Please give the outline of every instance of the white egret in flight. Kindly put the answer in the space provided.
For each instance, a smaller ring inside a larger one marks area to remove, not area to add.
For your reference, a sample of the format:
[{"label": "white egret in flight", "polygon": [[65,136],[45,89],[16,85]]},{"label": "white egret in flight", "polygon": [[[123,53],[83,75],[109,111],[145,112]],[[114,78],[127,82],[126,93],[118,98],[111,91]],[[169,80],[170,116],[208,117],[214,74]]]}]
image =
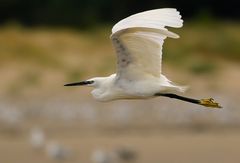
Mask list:
[{"label": "white egret in flight", "polygon": [[142,12],[128,17],[118,22],[112,29],[112,33],[110,37],[117,54],[117,72],[107,77],[97,77],[79,82],[67,84],[64,86],[79,86],[84,85],[94,87],[94,90],[91,92],[94,98],[100,101],[107,101],[119,99],[144,99],[159,96],[163,96],[177,99],[209,107],[221,108],[222,107],[211,98],[199,100],[185,97],[174,94],[174,92],[184,92],[186,87],[177,85],[172,82],[163,75],[161,69],[162,61],[162,46],[166,37],[175,38],[180,38],[177,34],[169,31],[165,26],[178,28],[182,27],[183,21],[180,14],[176,9],[170,8],[164,8],[162,9],[158,9]]}]

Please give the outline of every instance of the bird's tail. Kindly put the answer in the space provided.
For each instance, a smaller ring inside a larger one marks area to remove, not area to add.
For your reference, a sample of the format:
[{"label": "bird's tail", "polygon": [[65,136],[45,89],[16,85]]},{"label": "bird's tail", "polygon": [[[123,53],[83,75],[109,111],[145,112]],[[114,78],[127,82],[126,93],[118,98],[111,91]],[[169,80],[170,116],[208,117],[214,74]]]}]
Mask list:
[{"label": "bird's tail", "polygon": [[189,89],[189,86],[181,86],[174,84],[174,85],[178,90],[178,91],[183,93]]},{"label": "bird's tail", "polygon": [[167,78],[167,77],[161,74],[161,78],[163,82],[164,80],[164,85],[170,89],[175,92],[175,91],[183,93],[188,90],[189,86],[182,86],[173,82],[168,79]]}]

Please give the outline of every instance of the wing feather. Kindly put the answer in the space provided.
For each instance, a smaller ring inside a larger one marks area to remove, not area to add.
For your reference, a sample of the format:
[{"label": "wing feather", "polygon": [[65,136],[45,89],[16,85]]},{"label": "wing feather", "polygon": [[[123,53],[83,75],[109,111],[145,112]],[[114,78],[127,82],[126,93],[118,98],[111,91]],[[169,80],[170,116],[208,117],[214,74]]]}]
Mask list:
[{"label": "wing feather", "polygon": [[114,33],[123,29],[137,27],[144,27],[160,29],[165,29],[164,27],[166,26],[178,28],[182,27],[183,23],[183,21],[180,14],[176,9],[170,8],[165,8],[163,9],[159,9],[151,10],[135,14],[124,19],[115,24],[112,29],[112,33]]},{"label": "wing feather", "polygon": [[133,80],[137,80],[146,79],[146,77],[160,77],[161,73],[162,46],[166,37],[178,38],[179,36],[176,34],[167,30],[165,26],[175,27],[177,28],[181,27],[183,22],[179,13],[176,9],[157,9],[136,14],[126,18],[117,23],[113,28],[111,38],[117,54],[117,76],[121,79]]}]

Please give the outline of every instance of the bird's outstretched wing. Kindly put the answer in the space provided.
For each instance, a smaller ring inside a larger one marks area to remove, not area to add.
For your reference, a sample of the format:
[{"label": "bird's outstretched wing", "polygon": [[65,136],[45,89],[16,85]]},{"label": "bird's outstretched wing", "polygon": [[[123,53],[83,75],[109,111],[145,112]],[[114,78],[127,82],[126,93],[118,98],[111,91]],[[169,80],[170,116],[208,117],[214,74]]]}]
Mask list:
[{"label": "bird's outstretched wing", "polygon": [[147,11],[133,15],[124,19],[119,22],[112,28],[112,32],[111,39],[116,50],[117,56],[117,76],[122,79],[135,80],[140,80],[150,76],[160,77],[161,71],[162,45],[166,37],[178,38],[178,35],[167,30],[165,26],[173,27],[177,28],[182,27],[183,21],[179,12],[175,9],[171,9],[159,9]]}]

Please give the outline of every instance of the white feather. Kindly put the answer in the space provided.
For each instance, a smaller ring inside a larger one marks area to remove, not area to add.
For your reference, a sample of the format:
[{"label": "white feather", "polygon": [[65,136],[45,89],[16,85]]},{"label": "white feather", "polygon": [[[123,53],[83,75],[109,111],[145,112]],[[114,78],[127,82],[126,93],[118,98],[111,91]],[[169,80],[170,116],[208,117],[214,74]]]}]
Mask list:
[{"label": "white feather", "polygon": [[214,102],[212,98],[208,99],[202,99],[200,100],[192,99],[176,95],[170,93],[177,91],[183,92],[186,88],[174,84],[163,75],[161,71],[162,50],[163,42],[166,37],[178,38],[178,35],[167,30],[166,26],[178,28],[183,26],[183,21],[179,12],[175,9],[159,9],[147,11],[130,16],[117,23],[112,29],[112,33],[111,38],[117,54],[117,73],[106,77],[98,77],[90,79],[89,80],[75,83],[69,83],[64,86],[88,85],[96,88],[92,92],[93,97],[100,101],[107,101],[119,99],[140,98],[150,98],[158,96],[164,96],[177,99],[209,107],[215,107],[220,108],[219,103]]},{"label": "white feather", "polygon": [[120,21],[116,24],[114,26],[112,29],[112,33],[116,33],[118,31],[129,28],[139,27],[156,28],[154,29],[168,30],[164,27],[166,26],[178,28],[183,26],[183,21],[180,14],[176,9],[170,8],[165,8],[163,9],[159,9],[151,10],[135,14],[124,19]]},{"label": "white feather", "polygon": [[182,87],[175,85],[163,75],[161,70],[162,52],[162,48],[164,41],[167,37],[178,38],[178,35],[168,30],[166,26],[178,28],[183,26],[183,21],[179,12],[175,9],[159,9],[147,11],[130,16],[118,22],[112,29],[111,39],[117,54],[117,73],[104,78],[93,78],[88,81],[94,81],[90,86],[96,87],[92,92],[93,97],[101,101],[106,101],[118,99],[135,98],[149,98],[154,97],[155,94],[161,92],[183,91]]},{"label": "white feather", "polygon": [[135,80],[145,80],[150,77],[155,77],[160,78],[161,72],[162,46],[166,37],[178,38],[178,35],[167,30],[164,26],[177,27],[181,27],[183,22],[179,13],[176,9],[158,9],[147,11],[133,15],[122,20],[115,25],[112,30],[113,34],[111,36],[112,41],[114,46],[116,50],[118,63],[117,66],[117,77],[120,79]]}]

